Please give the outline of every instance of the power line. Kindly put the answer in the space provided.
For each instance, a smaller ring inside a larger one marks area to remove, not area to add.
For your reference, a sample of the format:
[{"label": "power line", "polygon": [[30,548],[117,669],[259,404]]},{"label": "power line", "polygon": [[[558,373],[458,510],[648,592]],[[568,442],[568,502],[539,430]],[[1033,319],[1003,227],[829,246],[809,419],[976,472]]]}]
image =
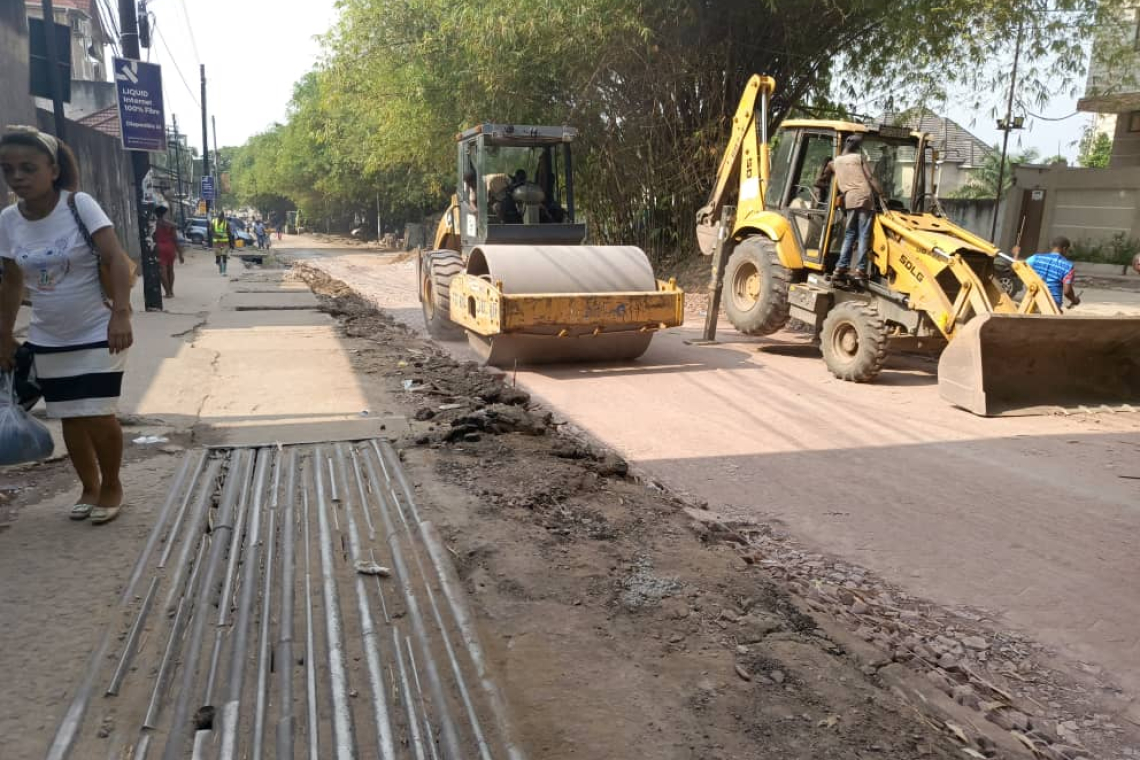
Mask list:
[{"label": "power line", "polygon": [[161,43],[180,80],[183,84],[187,91],[193,101],[200,109],[201,105],[193,90],[189,85],[178,64],[176,58],[171,52],[167,42],[155,23],[154,32],[157,38]]},{"label": "power line", "polygon": [[201,63],[201,59],[199,54],[193,29],[193,25],[190,20],[185,0],[179,0],[179,4],[181,8],[186,24],[186,28],[190,39],[196,62],[200,67]]}]

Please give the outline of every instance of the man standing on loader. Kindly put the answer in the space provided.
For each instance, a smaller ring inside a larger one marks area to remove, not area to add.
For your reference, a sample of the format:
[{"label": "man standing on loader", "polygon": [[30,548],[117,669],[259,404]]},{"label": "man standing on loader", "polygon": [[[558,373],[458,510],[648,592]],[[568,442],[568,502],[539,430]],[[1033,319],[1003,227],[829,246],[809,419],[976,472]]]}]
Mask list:
[{"label": "man standing on loader", "polygon": [[[848,136],[845,140],[843,152],[832,164],[847,215],[845,237],[834,274],[835,280],[865,280],[867,276],[867,257],[874,217],[874,197],[882,191],[861,151],[863,140],[862,134],[855,133]],[[857,251],[853,270],[850,268],[853,249]]]}]

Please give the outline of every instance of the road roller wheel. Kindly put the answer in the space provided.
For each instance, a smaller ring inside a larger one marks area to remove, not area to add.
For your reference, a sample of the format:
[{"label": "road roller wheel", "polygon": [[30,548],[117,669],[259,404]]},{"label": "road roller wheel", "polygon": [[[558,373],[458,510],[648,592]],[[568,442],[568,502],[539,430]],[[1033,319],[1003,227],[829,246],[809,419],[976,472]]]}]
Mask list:
[{"label": "road roller wheel", "polygon": [[419,263],[419,297],[427,330],[432,337],[443,339],[460,339],[464,331],[450,319],[450,285],[452,278],[463,271],[464,267],[461,256],[456,252],[448,250],[439,250],[422,253]]},{"label": "road roller wheel", "polygon": [[874,306],[856,301],[848,301],[838,305],[829,312],[823,323],[820,339],[823,358],[828,368],[836,378],[852,382],[867,382],[873,380],[881,372],[887,353],[887,335],[885,323]]},{"label": "road roller wheel", "polygon": [[732,325],[746,335],[767,335],[783,329],[790,317],[789,286],[792,278],[791,271],[780,263],[774,242],[762,236],[753,236],[746,239],[736,246],[729,260],[725,274],[724,303],[725,311]]},{"label": "road roller wheel", "polygon": [[468,332],[469,345],[479,357],[482,364],[507,369],[517,366],[528,366],[565,363],[580,363],[623,362],[635,360],[646,352],[651,342],[654,333],[633,331],[600,335],[560,338],[555,336],[523,335],[502,334],[493,336],[483,336]]}]

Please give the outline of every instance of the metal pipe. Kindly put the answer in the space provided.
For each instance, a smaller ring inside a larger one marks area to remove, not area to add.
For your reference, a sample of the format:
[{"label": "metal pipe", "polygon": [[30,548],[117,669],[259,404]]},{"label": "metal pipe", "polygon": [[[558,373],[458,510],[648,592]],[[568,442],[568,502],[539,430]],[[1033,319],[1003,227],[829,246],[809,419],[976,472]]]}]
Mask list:
[{"label": "metal pipe", "polygon": [[405,496],[410,511],[414,522],[418,525],[422,522],[414,496],[414,492],[407,481],[398,454],[389,442],[385,441],[381,444],[384,451],[388,456],[396,479]]},{"label": "metal pipe", "polygon": [[203,468],[210,459],[208,455],[204,454],[201,458],[189,487],[184,496],[173,524],[164,539],[165,545],[157,566],[161,570],[166,564],[185,517],[191,499],[199,483]]},{"label": "metal pipe", "polygon": [[[173,666],[173,657],[175,650],[181,646],[183,629],[192,605],[192,598],[188,594],[180,599],[171,627],[169,636],[159,668],[143,725],[146,729],[155,729],[161,711],[166,682]],[[202,542],[189,583],[192,588],[196,584],[197,578],[205,553],[206,545]]]},{"label": "metal pipe", "polygon": [[[376,728],[379,756],[384,760],[394,760],[395,752],[385,690],[378,632],[374,624],[364,578],[360,573],[354,573],[354,582],[361,625],[361,632],[373,705],[373,717]],[[351,560],[354,566],[362,559],[361,555],[359,535],[352,507],[351,490],[346,488],[342,495],[346,518]],[[338,444],[336,448],[338,468],[342,481],[347,482],[346,463],[342,444]],[[362,482],[357,480],[363,509],[366,497]]]},{"label": "metal pipe", "polygon": [[229,760],[237,756],[238,727],[244,675],[246,652],[248,645],[250,617],[257,588],[256,582],[259,565],[259,549],[261,541],[261,511],[271,451],[267,449],[259,449],[256,456],[255,481],[249,526],[246,556],[243,566],[242,588],[232,635],[231,661],[226,701],[222,710],[222,724],[220,757]]},{"label": "metal pipe", "polygon": [[[240,481],[231,478],[226,481],[220,501],[216,521],[209,535],[209,556],[205,563],[204,573],[197,583],[192,582],[188,588],[188,596],[197,599],[198,610],[193,619],[193,625],[182,659],[181,682],[176,701],[170,732],[163,754],[163,760],[179,760],[185,757],[185,742],[190,723],[190,702],[196,692],[194,688],[199,669],[198,664],[202,651],[202,644],[209,621],[209,602],[218,584],[218,577],[222,570],[224,554],[228,551],[234,530],[234,520]],[[205,547],[207,542],[204,536],[201,544]],[[201,732],[195,738],[196,744]]]},{"label": "metal pipe", "polygon": [[320,464],[326,461],[323,448],[318,447],[316,453],[318,464],[315,468],[320,558],[324,600],[326,608],[325,618],[329,671],[333,709],[333,737],[336,757],[342,760],[351,760],[355,756],[352,715],[349,700],[342,624],[333,557],[333,545],[328,516],[329,507],[325,496],[324,469]]},{"label": "metal pipe", "polygon": [[286,485],[287,489],[282,527],[282,567],[279,633],[276,654],[278,672],[279,714],[277,729],[276,758],[294,758],[294,728],[292,683],[294,662],[293,651],[294,584],[295,572],[295,506],[297,449],[293,447],[290,451]]},{"label": "metal pipe", "polygon": [[152,733],[146,732],[140,738],[134,749],[132,760],[145,760],[149,752],[149,749],[152,737]]},{"label": "metal pipe", "polygon": [[123,652],[109,684],[105,692],[105,696],[113,696],[117,695],[128,668],[136,651],[139,637],[149,614],[159,581],[157,574],[152,581],[135,620],[124,644]]},{"label": "metal pipe", "polygon": [[353,448],[350,453],[353,464],[354,475],[357,487],[361,495],[361,510],[368,528],[369,540],[375,541],[375,531],[367,505],[367,498],[357,451]]},{"label": "metal pipe", "polygon": [[[306,666],[309,760],[319,760],[319,735],[317,719],[315,657],[313,610],[311,583],[310,527],[308,488],[308,483],[302,491],[304,519],[303,531],[305,562]],[[307,469],[308,480],[312,480],[312,474]]]},{"label": "metal pipe", "polygon": [[276,453],[272,496],[270,508],[275,510],[279,505],[279,494],[281,478],[281,470],[284,451],[282,446],[279,442],[276,447]]},{"label": "metal pipe", "polygon": [[483,690],[487,696],[490,709],[503,740],[509,757],[513,760],[525,760],[525,754],[514,738],[515,734],[510,721],[505,699],[492,677],[471,615],[462,592],[460,583],[448,558],[441,538],[432,522],[421,523],[421,535],[439,580],[439,584],[462,638]]},{"label": "metal pipe", "polygon": [[92,653],[87,663],[84,680],[77,691],[62,720],[47,754],[48,760],[64,760],[68,757],[81,725],[100,669],[109,650],[112,636],[110,625],[104,633],[100,643]]},{"label": "metal pipe", "polygon": [[241,486],[236,527],[231,538],[231,542],[227,565],[227,570],[220,598],[217,625],[224,626],[228,624],[231,607],[227,602],[231,596],[238,562],[241,555],[246,529],[251,480],[255,458],[255,454],[250,451],[239,451],[244,467],[241,471],[240,480]]},{"label": "metal pipe", "polygon": [[426,739],[433,760],[438,760],[434,735],[424,699],[417,666],[410,637],[405,637],[405,646],[413,674],[415,690],[417,694],[424,725]]},{"label": "metal pipe", "polygon": [[215,625],[214,641],[207,678],[203,704],[213,705],[223,643],[223,635],[228,622],[231,594],[237,561],[241,554],[246,521],[249,484],[254,457],[250,451],[237,451],[238,463],[232,466],[231,472],[239,473],[235,478],[227,479],[223,499],[233,499],[232,490],[240,484],[240,495],[238,499],[238,512],[230,538],[226,575],[218,599],[218,619]]},{"label": "metal pipe", "polygon": [[[394,574],[398,580],[415,636],[425,655],[426,673],[433,700],[439,712],[445,755],[450,760],[459,760],[465,756],[459,745],[458,734],[448,704],[437,667],[430,655],[430,644],[420,608],[414,594],[410,578],[387,504],[382,494],[378,494],[381,516],[391,552]],[[373,482],[380,482],[371,458],[365,458],[365,465]]]},{"label": "metal pipe", "polygon": [[206,760],[206,743],[212,738],[214,731],[205,729],[196,731],[194,735],[194,742],[192,748],[191,760]]},{"label": "metal pipe", "polygon": [[[380,578],[379,576],[375,576],[375,580],[377,589],[381,604],[381,607],[386,623],[391,624],[391,618],[386,605],[386,601]],[[369,549],[370,560],[375,564],[376,564],[375,554],[371,546]]]},{"label": "metal pipe", "polygon": [[[466,683],[466,679],[459,664],[451,639],[423,565],[413,543],[410,543],[412,557],[420,576],[424,582],[424,589],[448,659],[459,692],[483,760],[491,760],[491,753]],[[384,442],[385,452],[391,454],[391,469],[400,485],[407,501],[409,510],[416,519],[423,535],[422,524],[418,518],[418,509],[396,454],[389,444]],[[410,542],[414,542],[414,535],[405,521],[405,526]],[[496,721],[505,720],[505,710],[496,712]],[[437,576],[443,572],[436,566]]]},{"label": "metal pipe", "polygon": [[272,583],[276,538],[276,510],[270,509],[267,514],[269,519],[266,542],[267,545],[262,596],[262,606],[260,626],[257,681],[251,757],[257,760],[262,758],[265,728],[266,700],[268,688],[269,646],[270,632],[269,628],[272,598]]},{"label": "metal pipe", "polygon": [[175,502],[182,489],[191,468],[191,464],[196,458],[195,481],[200,471],[206,455],[198,452],[188,452],[177,475],[152,529],[143,550],[138,559],[127,582],[124,592],[120,600],[120,604],[126,604],[134,594],[135,587],[140,579],[147,560],[157,545]]},{"label": "metal pipe", "polygon": [[408,676],[403,657],[399,631],[396,627],[392,627],[393,648],[395,652],[410,736],[410,742],[415,754],[416,760],[426,760],[418,723],[415,705],[413,701]]},{"label": "metal pipe", "polygon": [[192,508],[193,513],[172,575],[164,606],[168,612],[176,607],[176,599],[183,593],[182,589],[187,574],[190,557],[196,546],[204,542],[206,533],[205,529],[209,515],[218,476],[221,468],[221,460],[214,459],[207,471],[207,476],[199,491],[198,497]]}]

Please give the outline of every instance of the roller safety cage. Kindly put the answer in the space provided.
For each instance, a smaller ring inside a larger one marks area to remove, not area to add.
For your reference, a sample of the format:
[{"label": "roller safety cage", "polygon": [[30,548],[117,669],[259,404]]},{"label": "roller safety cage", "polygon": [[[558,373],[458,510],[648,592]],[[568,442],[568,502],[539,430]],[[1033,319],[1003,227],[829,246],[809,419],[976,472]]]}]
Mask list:
[{"label": "roller safety cage", "polygon": [[674,281],[657,281],[646,254],[637,247],[586,245],[586,226],[575,218],[572,147],[577,132],[569,127],[482,124],[457,135],[457,192],[437,228],[434,249],[421,255],[418,262],[419,296],[429,333],[438,338],[461,338],[465,332],[471,346],[484,362],[493,366],[631,360],[643,355],[656,331],[682,324],[684,296]]}]

